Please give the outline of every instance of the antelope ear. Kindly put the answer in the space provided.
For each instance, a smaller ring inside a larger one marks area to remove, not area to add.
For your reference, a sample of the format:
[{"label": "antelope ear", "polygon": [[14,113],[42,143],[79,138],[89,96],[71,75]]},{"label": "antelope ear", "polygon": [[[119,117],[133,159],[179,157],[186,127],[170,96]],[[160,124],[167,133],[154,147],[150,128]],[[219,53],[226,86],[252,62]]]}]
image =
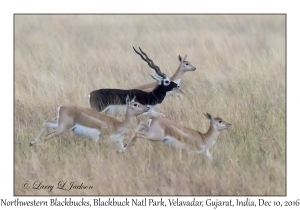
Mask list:
[{"label": "antelope ear", "polygon": [[154,75],[149,75],[155,80],[157,80]]},{"label": "antelope ear", "polygon": [[130,99],[128,94],[126,97],[126,104],[129,105],[130,103]]},{"label": "antelope ear", "polygon": [[185,61],[187,57],[187,55],[185,55],[183,59],[183,61]]},{"label": "antelope ear", "polygon": [[151,75],[151,77],[157,81],[160,86],[161,82],[162,84],[163,78],[158,75]]},{"label": "antelope ear", "polygon": [[182,59],[180,55],[179,54],[178,58],[181,63],[182,63]]},{"label": "antelope ear", "polygon": [[131,102],[135,102],[136,96],[134,96],[134,97],[131,101]]},{"label": "antelope ear", "polygon": [[213,121],[213,117],[208,113],[204,114],[210,121]]}]

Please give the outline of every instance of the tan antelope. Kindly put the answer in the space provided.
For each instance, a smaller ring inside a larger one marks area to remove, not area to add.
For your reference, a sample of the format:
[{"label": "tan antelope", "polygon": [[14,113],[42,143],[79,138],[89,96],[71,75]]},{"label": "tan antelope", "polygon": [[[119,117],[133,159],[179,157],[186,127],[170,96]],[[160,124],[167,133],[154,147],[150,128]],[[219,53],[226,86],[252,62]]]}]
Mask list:
[{"label": "tan antelope", "polygon": [[166,118],[155,117],[151,117],[148,121],[147,125],[141,122],[137,128],[135,133],[128,143],[123,151],[124,152],[128,148],[133,145],[137,138],[144,138],[151,141],[161,141],[165,144],[169,146],[188,151],[192,151],[198,154],[204,153],[210,159],[212,159],[212,155],[210,154],[209,150],[214,143],[217,139],[220,131],[227,129],[232,125],[218,117],[214,118],[209,114],[204,115],[210,120],[210,125],[208,130],[206,133],[202,133],[196,130],[188,128],[176,122]]},{"label": "tan antelope", "polygon": [[45,141],[55,136],[59,136],[68,131],[73,131],[74,133],[88,138],[95,142],[98,142],[101,132],[105,131],[109,134],[109,138],[118,144],[121,151],[123,150],[123,139],[124,135],[130,131],[130,127],[134,121],[135,117],[145,112],[149,111],[149,109],[146,105],[142,105],[135,101],[135,96],[130,102],[129,95],[126,99],[127,103],[127,109],[124,122],[122,122],[111,116],[104,114],[98,112],[94,110],[86,108],[74,106],[59,106],[57,109],[57,116],[55,119],[48,121],[50,120],[45,120],[40,131],[36,138],[30,144],[30,146],[37,143],[40,139],[42,135],[47,127],[54,128],[55,130],[45,135],[43,139]]},{"label": "tan antelope", "polygon": [[[186,72],[190,71],[194,71],[197,69],[188,61],[186,61],[187,55],[185,55],[183,59],[182,59],[180,55],[178,57],[180,63],[176,71],[172,77],[169,79],[179,85],[182,79],[183,74]],[[135,89],[139,89],[147,92],[151,92],[158,84],[155,82],[151,83],[150,83],[136,87],[135,88]],[[172,91],[167,92],[167,96],[172,95],[176,90]]]}]

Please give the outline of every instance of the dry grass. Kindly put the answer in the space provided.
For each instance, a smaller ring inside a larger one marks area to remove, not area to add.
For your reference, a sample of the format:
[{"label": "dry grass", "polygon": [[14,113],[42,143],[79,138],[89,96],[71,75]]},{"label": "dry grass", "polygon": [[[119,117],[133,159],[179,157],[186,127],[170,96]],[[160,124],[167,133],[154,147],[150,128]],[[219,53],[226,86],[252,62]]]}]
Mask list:
[{"label": "dry grass", "polygon": [[[285,195],[286,190],[285,159],[285,39],[285,16],[252,15],[232,16],[162,15],[126,16],[115,15],[97,16],[31,16],[15,16],[15,140],[14,144],[15,170],[15,195]],[[218,162],[212,163],[202,155],[187,155],[165,147],[159,143],[148,142],[141,139],[126,154],[117,154],[115,145],[104,140],[95,147],[88,141],[69,133],[29,148],[29,142],[34,139],[44,119],[48,119],[55,116],[57,106],[70,104],[88,107],[87,96],[90,91],[101,88],[131,88],[154,80],[148,75],[154,71],[132,51],[132,46],[141,47],[167,75],[171,76],[179,66],[178,55],[188,54],[188,60],[198,69],[194,72],[185,73],[181,86],[187,94],[180,97],[167,98],[157,109],[169,117],[204,133],[208,127],[209,123],[202,113],[208,112],[215,116],[221,117],[233,125],[231,129],[220,134],[218,141],[212,148],[211,153]],[[22,184],[26,180],[32,182],[40,180],[45,185],[56,185],[60,181],[75,181],[93,186],[93,189],[64,191],[59,189],[47,190],[23,189]]]}]

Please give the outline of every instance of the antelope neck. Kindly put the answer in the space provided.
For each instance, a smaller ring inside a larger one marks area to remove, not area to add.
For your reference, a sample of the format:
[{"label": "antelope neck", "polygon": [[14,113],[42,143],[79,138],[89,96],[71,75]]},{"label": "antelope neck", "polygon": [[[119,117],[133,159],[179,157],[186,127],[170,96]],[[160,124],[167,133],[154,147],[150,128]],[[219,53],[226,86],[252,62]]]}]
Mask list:
[{"label": "antelope neck", "polygon": [[174,81],[178,82],[175,80],[179,80],[179,83],[176,84],[179,84],[183,74],[185,74],[183,73],[185,72],[180,70],[180,65],[174,75],[170,78],[170,80],[176,82]]},{"label": "antelope neck", "polygon": [[206,134],[205,133],[206,141],[215,141],[217,138],[219,134],[219,132],[214,126],[211,122],[210,125],[210,126]]}]

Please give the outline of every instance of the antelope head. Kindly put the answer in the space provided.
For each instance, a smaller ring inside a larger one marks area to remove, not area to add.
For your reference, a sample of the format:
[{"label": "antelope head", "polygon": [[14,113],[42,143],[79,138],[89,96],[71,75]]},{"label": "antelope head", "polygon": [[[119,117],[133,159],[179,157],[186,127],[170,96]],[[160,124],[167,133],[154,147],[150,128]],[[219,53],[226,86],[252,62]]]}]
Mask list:
[{"label": "antelope head", "polygon": [[179,54],[178,58],[180,62],[180,69],[185,72],[188,71],[194,71],[197,69],[188,61],[186,61],[187,56],[186,54],[182,60],[182,58]]},{"label": "antelope head", "polygon": [[148,112],[150,108],[148,106],[140,104],[140,103],[135,101],[136,96],[134,96],[134,97],[130,102],[130,99],[128,95],[126,97],[126,102],[128,111],[134,116],[140,115],[141,114],[145,112]]},{"label": "antelope head", "polygon": [[218,117],[214,118],[208,113],[205,113],[207,114],[203,114],[208,118],[206,119],[209,119],[211,124],[217,131],[221,131],[229,128],[230,126],[231,128],[231,124]]}]

